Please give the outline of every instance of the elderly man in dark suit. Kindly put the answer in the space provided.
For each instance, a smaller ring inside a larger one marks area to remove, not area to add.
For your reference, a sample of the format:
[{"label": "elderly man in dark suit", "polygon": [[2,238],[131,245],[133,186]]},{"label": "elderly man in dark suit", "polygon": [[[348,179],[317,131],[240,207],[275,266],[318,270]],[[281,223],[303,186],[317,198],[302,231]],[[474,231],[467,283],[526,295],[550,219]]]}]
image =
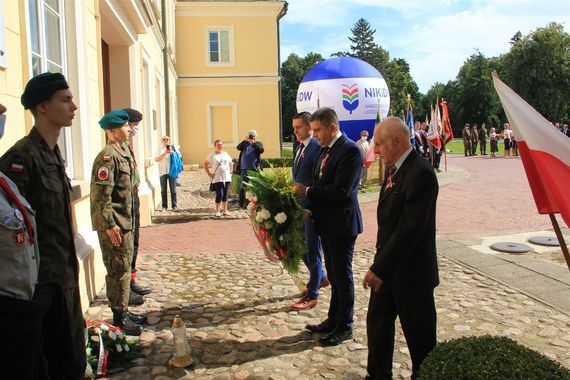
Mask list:
[{"label": "elderly man in dark suit", "polygon": [[312,133],[322,148],[314,169],[315,183],[308,187],[299,183],[295,183],[295,191],[301,196],[305,195],[311,203],[309,207],[318,233],[321,238],[324,253],[326,270],[332,288],[331,299],[327,319],[318,325],[307,325],[306,328],[312,332],[327,334],[318,339],[323,346],[333,346],[352,338],[352,328],[354,309],[354,285],[352,267],[353,250],[357,235],[363,231],[362,218],[358,203],[357,195],[363,160],[360,150],[356,144],[340,132],[338,118],[334,110],[327,108],[320,108],[312,114],[310,121]]},{"label": "elderly man in dark suit", "polygon": [[419,157],[410,145],[407,127],[399,118],[389,117],[377,126],[374,136],[375,149],[387,166],[387,174],[382,185],[377,213],[378,227],[376,254],[372,265],[363,279],[364,288],[372,287],[367,318],[367,331],[369,352],[367,368],[370,379],[391,379],[395,331],[395,318],[399,316],[412,361],[412,378],[416,378],[418,370],[423,360],[436,344],[436,311],[434,301],[434,289],[439,282],[435,240],[435,222],[438,187],[437,179],[429,163]]},{"label": "elderly man in dark suit", "polygon": [[[328,286],[329,282],[325,273],[323,272],[321,255],[322,251],[320,239],[315,230],[314,223],[311,218],[307,218],[304,222],[306,251],[303,260],[309,271],[309,280],[300,300],[293,304],[291,308],[297,310],[305,310],[310,309],[316,306],[320,287]],[[295,151],[292,168],[293,178],[295,182],[308,186],[312,185],[314,182],[313,170],[315,162],[321,149],[316,139],[312,137],[312,133],[310,127],[310,113],[306,112],[301,112],[293,117],[292,124],[296,138],[300,142]],[[310,201],[305,197],[301,197],[301,204],[306,210],[310,205]]]}]

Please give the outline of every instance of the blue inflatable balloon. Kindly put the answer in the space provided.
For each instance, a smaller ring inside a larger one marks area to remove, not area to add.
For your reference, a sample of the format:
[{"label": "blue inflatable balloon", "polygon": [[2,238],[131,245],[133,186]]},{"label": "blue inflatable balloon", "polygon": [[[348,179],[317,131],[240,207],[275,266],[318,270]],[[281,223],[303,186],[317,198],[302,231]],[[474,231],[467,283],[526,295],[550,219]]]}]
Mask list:
[{"label": "blue inflatable balloon", "polygon": [[340,127],[343,133],[353,140],[359,140],[361,130],[367,130],[372,137],[376,119],[379,108],[382,119],[387,116],[390,104],[390,97],[387,85],[382,75],[371,65],[361,60],[350,57],[336,57],[324,61],[318,64],[306,73],[298,89],[296,103],[298,112],[313,112],[320,107],[329,107],[334,109],[339,117]]}]

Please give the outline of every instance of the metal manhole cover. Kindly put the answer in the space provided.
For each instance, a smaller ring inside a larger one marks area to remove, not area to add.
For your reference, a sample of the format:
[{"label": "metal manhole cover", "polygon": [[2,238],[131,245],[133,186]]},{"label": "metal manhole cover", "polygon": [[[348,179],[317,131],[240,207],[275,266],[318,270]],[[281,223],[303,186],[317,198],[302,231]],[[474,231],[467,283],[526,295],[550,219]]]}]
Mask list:
[{"label": "metal manhole cover", "polygon": [[542,236],[535,236],[537,237],[532,237],[528,239],[529,242],[535,244],[543,246],[550,246],[554,247],[555,246],[559,246],[559,243],[556,237]]},{"label": "metal manhole cover", "polygon": [[507,253],[512,253],[521,254],[533,251],[533,249],[527,245],[519,243],[513,242],[501,242],[493,244],[490,248],[497,251]]}]

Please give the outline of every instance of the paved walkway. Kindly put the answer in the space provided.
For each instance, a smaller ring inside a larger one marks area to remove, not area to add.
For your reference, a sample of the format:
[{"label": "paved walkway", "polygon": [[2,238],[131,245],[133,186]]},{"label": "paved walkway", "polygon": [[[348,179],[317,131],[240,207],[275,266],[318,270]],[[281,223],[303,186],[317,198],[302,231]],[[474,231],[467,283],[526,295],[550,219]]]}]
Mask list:
[{"label": "paved walkway", "polygon": [[[365,319],[369,295],[358,285],[373,258],[376,229],[376,194],[361,194],[365,232],[358,238],[354,262],[356,293],[354,339],[337,347],[325,348],[315,345],[314,337],[304,330],[304,325],[325,319],[330,293],[325,288],[315,309],[301,312],[290,311],[289,306],[297,297],[307,276],[304,271],[298,276],[290,276],[265,260],[251,235],[249,223],[244,219],[208,220],[187,223],[155,225],[141,230],[140,278],[156,289],[139,310],[150,312],[149,325],[141,337],[146,357],[136,360],[134,368],[111,377],[119,379],[292,379],[356,379],[364,377],[366,356]],[[568,269],[562,264],[544,257],[559,254],[535,247],[539,252],[532,255],[515,256],[489,252],[487,244],[499,241],[519,241],[536,232],[551,234],[548,217],[537,214],[519,159],[449,156],[449,171],[438,176],[441,188],[438,203],[438,251],[440,258],[441,285],[435,290],[438,312],[438,337],[440,341],[467,335],[495,334],[508,336],[570,367],[570,306],[568,302],[570,286]],[[180,314],[187,323],[187,333],[195,362],[189,369],[172,369],[167,363],[172,351],[172,335],[169,329],[174,314]],[[409,378],[411,364],[403,336],[398,329],[394,366],[395,378]],[[110,312],[102,299],[88,310],[89,318],[110,318]]]}]

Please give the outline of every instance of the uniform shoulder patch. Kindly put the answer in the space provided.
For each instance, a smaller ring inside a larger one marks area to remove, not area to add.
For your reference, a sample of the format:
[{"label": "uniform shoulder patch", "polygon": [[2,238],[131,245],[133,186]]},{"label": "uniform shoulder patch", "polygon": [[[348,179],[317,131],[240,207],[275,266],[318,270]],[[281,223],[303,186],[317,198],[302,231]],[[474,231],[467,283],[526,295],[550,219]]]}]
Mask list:
[{"label": "uniform shoulder patch", "polygon": [[109,168],[105,166],[102,166],[98,168],[97,173],[97,178],[102,181],[107,180],[109,177]]}]

